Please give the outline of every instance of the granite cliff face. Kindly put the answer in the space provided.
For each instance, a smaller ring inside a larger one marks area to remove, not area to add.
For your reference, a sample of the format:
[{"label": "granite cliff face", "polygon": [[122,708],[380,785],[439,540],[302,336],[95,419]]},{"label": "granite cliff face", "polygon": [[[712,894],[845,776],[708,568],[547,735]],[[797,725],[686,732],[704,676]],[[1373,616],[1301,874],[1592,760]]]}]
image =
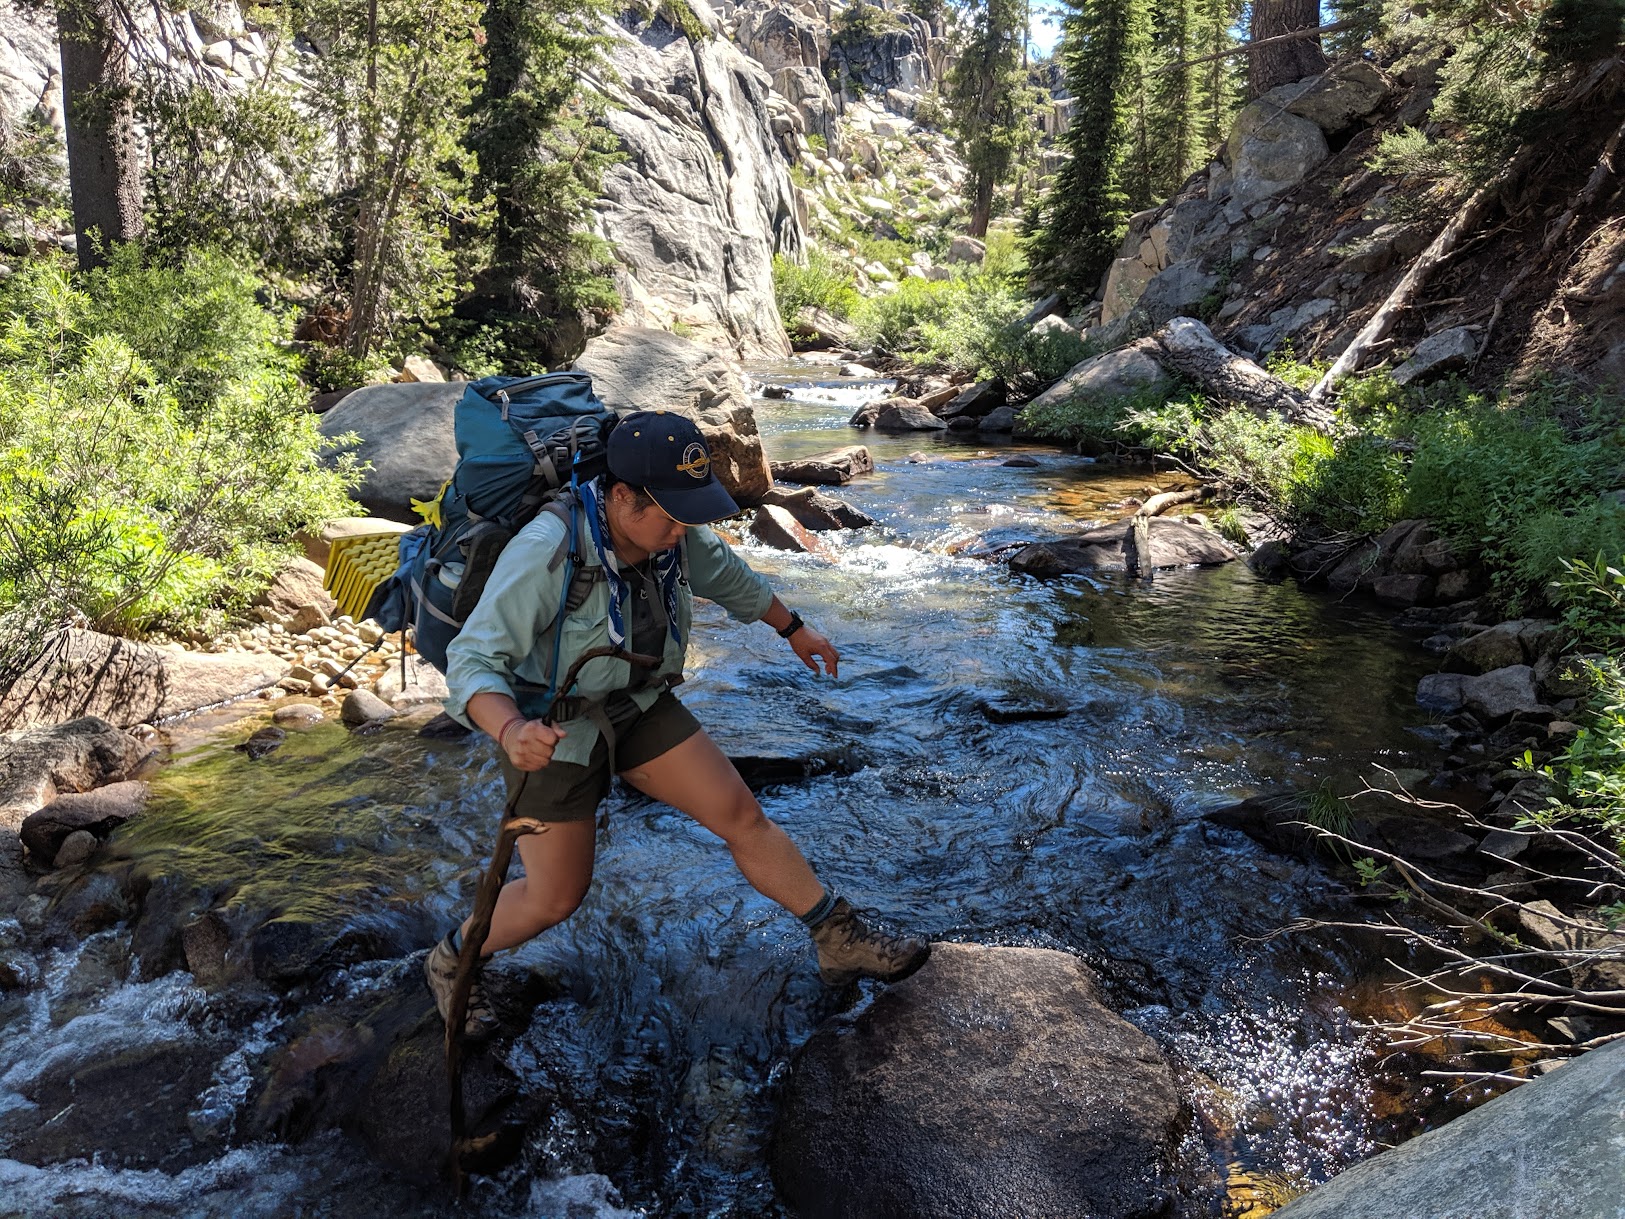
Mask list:
[{"label": "granite cliff face", "polygon": [[597,209],[601,233],[615,245],[625,322],[667,329],[679,327],[702,341],[723,339],[745,358],[778,358],[790,352],[772,297],[772,257],[776,253],[799,257],[804,240],[788,163],[774,130],[769,98],[773,79],[763,66],[720,37],[721,21],[698,1],[692,7],[714,36],[693,42],[661,16],[644,25],[615,24],[609,58],[615,76],[603,85],[613,104],[604,121],[619,139],[626,159],[607,172]]}]

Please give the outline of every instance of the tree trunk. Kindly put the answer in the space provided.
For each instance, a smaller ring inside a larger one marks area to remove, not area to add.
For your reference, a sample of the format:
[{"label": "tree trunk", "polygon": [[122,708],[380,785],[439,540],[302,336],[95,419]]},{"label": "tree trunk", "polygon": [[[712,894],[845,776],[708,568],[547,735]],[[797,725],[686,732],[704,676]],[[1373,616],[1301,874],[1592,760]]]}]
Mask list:
[{"label": "tree trunk", "polygon": [[80,269],[89,270],[104,262],[110,246],[140,237],[143,228],[141,175],[134,130],[134,95],[130,84],[126,47],[118,35],[118,14],[114,0],[59,0],[57,11],[71,199]]},{"label": "tree trunk", "polygon": [[[1316,36],[1286,41],[1259,49],[1247,58],[1250,96],[1256,98],[1276,87],[1324,71],[1329,62]],[[1254,0],[1249,37],[1255,41],[1317,28],[1320,24],[1319,0]]]},{"label": "tree trunk", "polygon": [[1160,363],[1196,383],[1204,394],[1221,401],[1241,406],[1260,414],[1278,412],[1292,422],[1330,434],[1336,424],[1331,409],[1312,400],[1247,359],[1233,353],[1217,341],[1205,325],[1192,318],[1175,318],[1152,337]]},{"label": "tree trunk", "polygon": [[985,237],[990,220],[994,189],[994,182],[990,176],[977,178],[972,212],[967,233],[978,240]]}]

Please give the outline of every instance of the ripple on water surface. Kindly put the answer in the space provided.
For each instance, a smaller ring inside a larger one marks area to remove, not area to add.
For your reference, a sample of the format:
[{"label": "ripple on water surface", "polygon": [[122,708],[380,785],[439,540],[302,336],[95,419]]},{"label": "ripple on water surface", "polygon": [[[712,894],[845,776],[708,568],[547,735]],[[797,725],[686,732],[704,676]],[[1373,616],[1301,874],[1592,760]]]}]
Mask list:
[{"label": "ripple on water surface", "polygon": [[[1148,488],[1146,473],[1106,470],[1056,451],[865,434],[879,470],[839,492],[881,524],[828,536],[829,558],[784,555],[743,540],[740,548],[843,653],[838,682],[809,674],[771,633],[700,606],[685,701],[730,753],[759,767],[762,800],[839,892],[939,938],[1050,947],[1081,954],[1100,974],[1114,1003],[1173,1052],[1205,1123],[1196,1156],[1300,1180],[1318,1178],[1373,1148],[1372,1059],[1352,1020],[1375,964],[1335,941],[1259,936],[1343,899],[1318,869],[1274,857],[1200,818],[1214,804],[1279,786],[1300,787],[1404,758],[1420,661],[1377,617],[1256,579],[1243,567],[1161,574],[1147,586],[1107,576],[1036,583],[979,554],[1021,537],[1059,536]],[[831,1011],[798,925],[742,883],[716,838],[670,810],[619,789],[612,797],[593,888],[578,915],[513,955],[519,968],[548,976],[559,993],[506,1053],[509,1067],[550,1098],[551,1118],[528,1137],[518,1165],[478,1185],[480,1213],[496,1215],[778,1215],[762,1157],[776,1094],[793,1051]],[[62,965],[38,993],[0,1008],[0,1096],[22,1098],[40,1072],[28,1059],[175,1036],[211,1056],[190,1108],[211,1129],[231,1128],[288,1017],[370,986],[366,952],[390,962],[427,943],[468,901],[502,795],[488,740],[425,742],[400,722],[366,738],[323,724],[256,762],[230,750],[252,720],[200,745],[162,775],[149,813],[120,833],[103,865],[184,878],[220,907],[335,931],[353,947],[314,988],[247,1017],[186,1002],[187,976],[78,985],[72,1016],[53,1025],[79,965]],[[402,1190],[337,1135],[288,1146],[241,1146],[172,1173],[0,1164],[6,1195],[41,1213],[430,1215],[440,1204]],[[837,384],[758,411],[770,456],[803,455],[855,441],[845,422],[853,392]],[[1002,466],[1009,451],[1032,452],[1037,468]],[[1216,1192],[1191,1199],[1192,1213],[1206,1213]]]}]

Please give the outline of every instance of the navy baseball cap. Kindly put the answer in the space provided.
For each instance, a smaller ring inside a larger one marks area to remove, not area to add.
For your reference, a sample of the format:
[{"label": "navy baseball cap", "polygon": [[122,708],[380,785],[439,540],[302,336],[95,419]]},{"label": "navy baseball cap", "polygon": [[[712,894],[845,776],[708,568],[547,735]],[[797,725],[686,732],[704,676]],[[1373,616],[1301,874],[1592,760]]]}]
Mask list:
[{"label": "navy baseball cap", "polygon": [[607,455],[609,470],[617,479],[644,488],[665,513],[683,525],[707,524],[738,513],[740,508],[713,474],[709,449],[699,428],[688,417],[669,411],[641,411],[623,416],[608,438]]}]

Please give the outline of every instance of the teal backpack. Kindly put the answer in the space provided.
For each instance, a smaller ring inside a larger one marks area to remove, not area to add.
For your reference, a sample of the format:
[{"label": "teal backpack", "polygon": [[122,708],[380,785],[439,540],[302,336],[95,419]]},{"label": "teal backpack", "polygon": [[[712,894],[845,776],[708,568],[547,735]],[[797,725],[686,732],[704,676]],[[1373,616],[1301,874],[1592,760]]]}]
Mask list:
[{"label": "teal backpack", "polygon": [[459,462],[435,502],[413,505],[426,519],[424,524],[401,536],[398,569],[374,593],[365,613],[390,633],[412,627],[417,654],[444,674],[447,663],[446,649],[476,605],[504,546],[542,510],[554,511],[566,524],[570,566],[565,575],[563,612],[581,605],[599,568],[582,564],[575,552],[576,498],[560,493],[606,470],[606,441],[619,418],[595,396],[590,379],[585,373],[561,372],[521,378],[491,377],[469,383],[455,408],[454,430]]}]

